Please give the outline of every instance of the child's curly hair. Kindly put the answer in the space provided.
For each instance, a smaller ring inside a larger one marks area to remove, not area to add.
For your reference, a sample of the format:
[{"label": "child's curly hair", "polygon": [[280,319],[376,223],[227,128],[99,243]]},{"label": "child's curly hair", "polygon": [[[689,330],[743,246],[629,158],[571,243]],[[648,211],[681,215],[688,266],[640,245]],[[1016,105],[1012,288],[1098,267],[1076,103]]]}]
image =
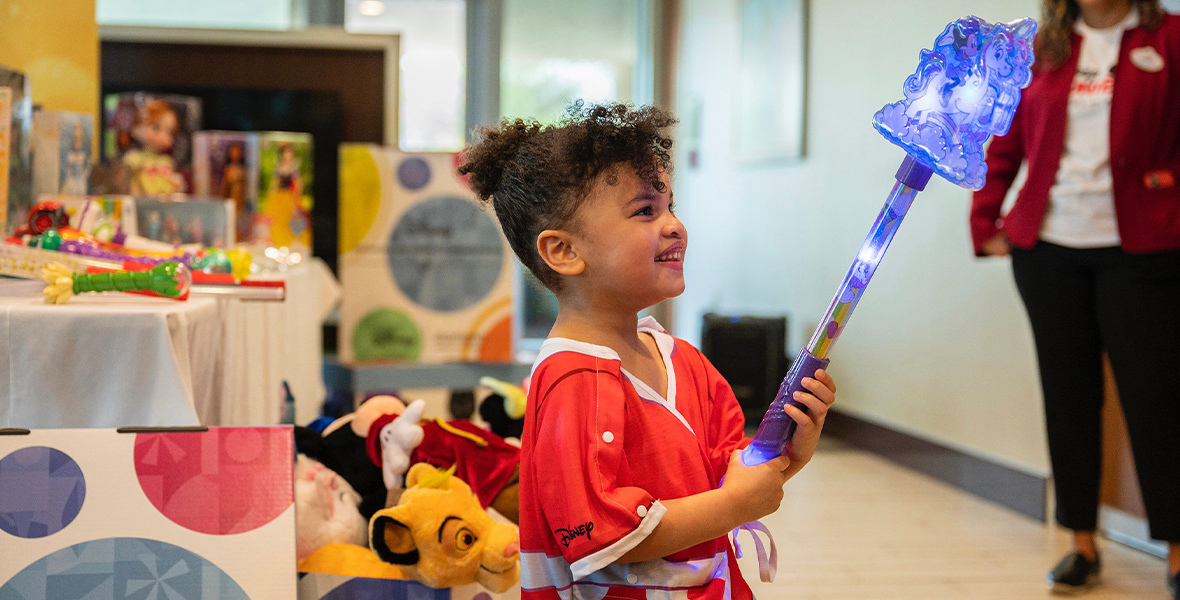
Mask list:
[{"label": "child's curly hair", "polygon": [[498,127],[482,127],[477,133],[481,139],[464,150],[459,175],[470,175],[469,184],[485,203],[490,201],[512,248],[523,263],[543,285],[554,291],[560,288],[559,276],[541,259],[535,247],[537,236],[544,230],[569,228],[578,207],[586,197],[595,178],[620,163],[627,163],[641,179],[649,181],[657,191],[664,192],[666,187],[659,179],[660,172],[671,172],[671,137],[664,131],[677,121],[668,113],[652,106],[633,107],[618,103],[591,106],[579,100],[567,108],[564,118],[556,125],[542,126],[534,120],[503,120]]}]

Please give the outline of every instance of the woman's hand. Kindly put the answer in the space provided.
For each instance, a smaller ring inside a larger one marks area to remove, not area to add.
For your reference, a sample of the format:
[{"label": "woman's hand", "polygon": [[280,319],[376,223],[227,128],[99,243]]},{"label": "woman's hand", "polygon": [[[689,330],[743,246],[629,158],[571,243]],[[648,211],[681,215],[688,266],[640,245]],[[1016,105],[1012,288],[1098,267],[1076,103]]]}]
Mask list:
[{"label": "woman's hand", "polygon": [[805,377],[801,385],[810,393],[800,391],[794,394],[793,400],[807,406],[806,413],[790,403],[784,404],[784,409],[788,416],[797,423],[797,427],[788,444],[787,453],[791,460],[791,467],[788,471],[788,476],[792,476],[810,461],[817,446],[828,409],[835,401],[836,385],[830,374],[821,369],[815,372],[815,377]]},{"label": "woman's hand", "polygon": [[1009,256],[1011,249],[1011,244],[1010,240],[1005,232],[1001,231],[995,236],[987,241],[980,247],[984,255],[1000,257]]}]

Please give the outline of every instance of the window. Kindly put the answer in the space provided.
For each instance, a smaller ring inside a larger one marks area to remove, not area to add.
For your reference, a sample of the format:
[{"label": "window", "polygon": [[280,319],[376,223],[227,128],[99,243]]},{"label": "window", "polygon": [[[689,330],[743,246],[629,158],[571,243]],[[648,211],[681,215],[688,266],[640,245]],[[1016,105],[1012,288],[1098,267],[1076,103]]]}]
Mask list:
[{"label": "window", "polygon": [[96,0],[96,20],[101,25],[163,26],[240,29],[290,29],[293,23],[291,0]]},{"label": "window", "polygon": [[464,146],[465,117],[466,0],[347,0],[345,10],[345,29],[354,33],[395,33],[399,35],[401,47],[399,88],[398,145],[404,151],[458,151]]},{"label": "window", "polygon": [[[652,11],[656,0],[596,0],[592,2],[555,2],[551,0],[504,0],[501,48],[500,113],[507,118],[535,118],[543,123],[557,122],[571,101],[581,99],[591,103],[618,101],[640,104],[652,102],[654,45]],[[520,350],[534,353],[553,325],[557,312],[557,299],[521,265]]]}]

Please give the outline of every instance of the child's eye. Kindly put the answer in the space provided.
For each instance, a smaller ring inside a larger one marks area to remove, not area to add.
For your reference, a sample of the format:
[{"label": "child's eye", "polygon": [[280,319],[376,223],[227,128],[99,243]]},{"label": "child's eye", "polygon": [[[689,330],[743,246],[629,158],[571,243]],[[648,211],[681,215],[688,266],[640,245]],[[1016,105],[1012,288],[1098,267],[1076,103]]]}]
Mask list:
[{"label": "child's eye", "polygon": [[674,213],[675,213],[676,206],[675,202],[670,202],[668,206],[668,208],[669,212]]},{"label": "child's eye", "polygon": [[648,205],[649,206],[645,206],[636,212],[633,216],[650,216],[654,214],[652,206]]}]

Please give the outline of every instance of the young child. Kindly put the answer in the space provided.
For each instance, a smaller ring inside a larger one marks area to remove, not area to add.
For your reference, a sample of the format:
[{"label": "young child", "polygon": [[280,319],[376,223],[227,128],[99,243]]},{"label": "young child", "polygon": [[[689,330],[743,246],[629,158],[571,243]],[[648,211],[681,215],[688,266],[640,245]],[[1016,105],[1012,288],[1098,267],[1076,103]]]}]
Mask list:
[{"label": "young child", "polygon": [[483,139],[466,150],[460,171],[484,201],[489,199],[517,257],[559,298],[559,316],[535,363],[529,390],[522,443],[520,501],[522,588],[524,598],[751,598],[751,592],[738,570],[727,532],[776,511],[783,496],[782,485],[811,459],[836,385],[822,370],[804,384],[813,393],[797,395],[810,415],[788,405],[787,414],[799,424],[787,455],[750,468],[741,463],[739,449],[745,446],[743,414],[729,385],[696,348],[667,334],[653,318],[636,319],[638,312],[684,291],[683,262],[688,242],[685,227],[674,214],[669,180],[671,140],[666,131],[676,120],[656,107],[590,106],[573,104],[561,125],[545,127],[518,119],[481,132]]}]

